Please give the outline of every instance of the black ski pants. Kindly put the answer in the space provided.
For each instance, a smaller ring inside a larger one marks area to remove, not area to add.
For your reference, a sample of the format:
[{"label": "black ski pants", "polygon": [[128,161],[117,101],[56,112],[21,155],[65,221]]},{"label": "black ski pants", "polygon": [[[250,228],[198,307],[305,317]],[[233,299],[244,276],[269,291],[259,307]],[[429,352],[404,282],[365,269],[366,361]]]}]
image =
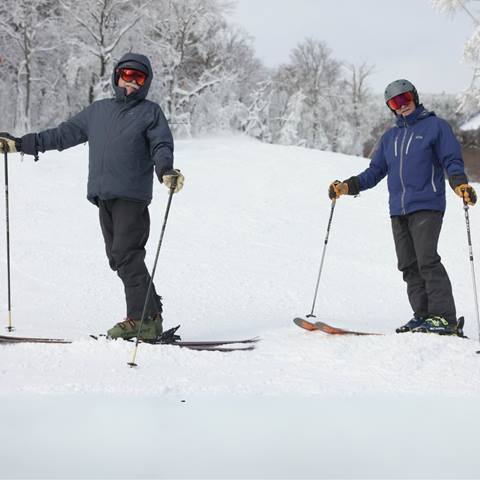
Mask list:
[{"label": "black ski pants", "polygon": [[[128,318],[140,319],[142,313],[150,279],[150,275],[144,261],[146,253],[145,248],[149,235],[150,227],[150,221],[147,203],[120,199],[98,200],[100,224],[105,242],[106,252],[110,266],[118,274],[124,285],[127,309],[126,314]],[[147,307],[146,316],[151,316],[162,312],[161,298],[157,294],[153,285],[149,303]]]},{"label": "black ski pants", "polygon": [[407,285],[407,293],[413,311],[416,316],[424,317],[428,315],[434,315],[441,316],[451,322],[456,321],[456,310],[450,281],[437,250],[438,242],[443,220],[443,213],[439,211],[423,210],[406,215],[391,217],[392,228],[398,262],[398,268],[403,274],[403,278]]}]

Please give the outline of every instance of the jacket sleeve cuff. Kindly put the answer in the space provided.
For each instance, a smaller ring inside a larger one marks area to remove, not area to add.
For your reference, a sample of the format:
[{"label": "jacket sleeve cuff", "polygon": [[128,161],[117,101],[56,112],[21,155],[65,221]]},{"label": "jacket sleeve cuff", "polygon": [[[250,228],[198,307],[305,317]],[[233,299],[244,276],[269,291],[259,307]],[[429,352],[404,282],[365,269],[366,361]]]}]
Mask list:
[{"label": "jacket sleeve cuff", "polygon": [[171,169],[167,167],[163,167],[161,168],[156,168],[157,177],[160,183],[163,183],[163,177],[165,174],[166,173],[171,170]]},{"label": "jacket sleeve cuff", "polygon": [[463,184],[467,184],[468,183],[468,179],[466,175],[464,174],[460,174],[456,175],[453,175],[449,177],[449,184],[454,191],[456,187]]},{"label": "jacket sleeve cuff", "polygon": [[358,195],[360,192],[360,186],[359,181],[357,176],[353,176],[343,181],[348,185],[348,195]]},{"label": "jacket sleeve cuff", "polygon": [[37,137],[36,133],[25,134],[20,140],[21,140],[21,152],[31,155],[38,156],[38,152]]}]

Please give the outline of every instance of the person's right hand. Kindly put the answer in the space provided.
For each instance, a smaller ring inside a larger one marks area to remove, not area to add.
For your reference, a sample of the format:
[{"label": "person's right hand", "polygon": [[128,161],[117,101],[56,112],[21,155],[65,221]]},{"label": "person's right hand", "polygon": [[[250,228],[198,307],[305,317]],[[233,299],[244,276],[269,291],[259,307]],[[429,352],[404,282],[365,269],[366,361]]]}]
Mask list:
[{"label": "person's right hand", "polygon": [[13,153],[21,150],[21,139],[14,137],[6,132],[0,132],[0,152],[5,152]]},{"label": "person's right hand", "polygon": [[334,199],[338,199],[341,195],[345,195],[348,194],[349,188],[347,183],[345,182],[341,182],[338,180],[336,180],[330,184],[328,191],[329,198],[332,200]]},{"label": "person's right hand", "polygon": [[185,178],[181,173],[179,169],[173,169],[166,171],[163,175],[162,180],[166,187],[170,190],[174,187],[174,193],[179,192],[183,187]]}]

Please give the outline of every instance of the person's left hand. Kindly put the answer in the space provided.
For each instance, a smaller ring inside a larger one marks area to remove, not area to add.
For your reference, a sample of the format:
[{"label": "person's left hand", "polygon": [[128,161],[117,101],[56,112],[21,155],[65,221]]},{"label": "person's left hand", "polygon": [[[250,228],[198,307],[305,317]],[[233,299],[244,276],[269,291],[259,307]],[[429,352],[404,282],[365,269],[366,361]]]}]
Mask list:
[{"label": "person's left hand", "polygon": [[21,150],[21,140],[13,136],[6,132],[0,132],[0,152],[5,152],[13,153]]},{"label": "person's left hand", "polygon": [[184,177],[181,173],[179,169],[171,169],[164,173],[162,177],[163,182],[170,191],[175,186],[174,193],[178,192],[183,188],[184,182]]},{"label": "person's left hand", "polygon": [[463,199],[464,203],[465,203],[471,206],[475,205],[475,204],[477,200],[477,196],[474,188],[468,184],[462,184],[455,187],[455,193]]}]

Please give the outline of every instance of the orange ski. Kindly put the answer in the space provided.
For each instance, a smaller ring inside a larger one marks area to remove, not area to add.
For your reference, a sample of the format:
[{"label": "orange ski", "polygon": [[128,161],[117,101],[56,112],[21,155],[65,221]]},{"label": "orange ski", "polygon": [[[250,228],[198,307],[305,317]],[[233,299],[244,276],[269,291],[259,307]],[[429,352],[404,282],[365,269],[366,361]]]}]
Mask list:
[{"label": "orange ski", "polygon": [[294,323],[300,327],[310,331],[321,331],[328,334],[335,335],[384,335],[379,333],[363,332],[348,330],[332,326],[320,321],[314,323],[304,319],[298,317],[294,319]]}]

